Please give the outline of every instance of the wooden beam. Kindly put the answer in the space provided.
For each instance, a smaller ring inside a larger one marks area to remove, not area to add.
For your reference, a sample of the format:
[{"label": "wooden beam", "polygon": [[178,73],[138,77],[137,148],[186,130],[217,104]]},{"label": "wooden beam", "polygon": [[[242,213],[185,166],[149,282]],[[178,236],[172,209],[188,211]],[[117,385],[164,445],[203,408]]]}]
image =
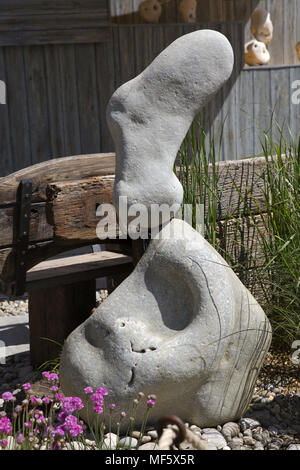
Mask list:
[{"label": "wooden beam", "polygon": [[[48,194],[51,201],[51,205],[49,205],[49,218],[54,230],[54,237],[57,243],[77,244],[83,242],[87,243],[99,242],[96,231],[97,226],[101,218],[96,216],[97,207],[102,204],[112,202],[112,196],[114,181],[114,176],[101,177],[102,176],[71,182],[59,182],[49,185]],[[111,233],[107,238],[115,238],[117,234]],[[117,222],[114,218],[111,222]]]},{"label": "wooden beam", "polygon": [[105,154],[96,154],[73,156],[62,158],[49,160],[26,168],[0,179],[0,206],[14,204],[16,200],[16,191],[21,180],[25,178],[31,178],[33,181],[33,202],[47,201],[47,195],[46,193],[48,185],[57,181],[69,181],[97,176],[113,175],[115,171],[115,153],[107,153]]},{"label": "wooden beam", "polygon": [[43,262],[28,271],[26,286],[28,291],[36,290],[41,288],[52,287],[59,285],[65,285],[92,279],[110,276],[116,272],[120,273],[129,272],[133,270],[132,257],[112,252],[104,251],[101,252],[79,255],[66,258],[60,258]]}]

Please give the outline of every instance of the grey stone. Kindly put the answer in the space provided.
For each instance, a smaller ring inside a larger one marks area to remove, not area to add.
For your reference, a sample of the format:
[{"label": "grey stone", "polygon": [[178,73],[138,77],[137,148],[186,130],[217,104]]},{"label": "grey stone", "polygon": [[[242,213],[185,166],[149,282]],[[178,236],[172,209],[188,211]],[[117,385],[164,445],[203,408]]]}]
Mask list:
[{"label": "grey stone", "polygon": [[139,446],[138,450],[158,450],[158,445],[156,443],[152,442],[144,444],[140,446]]},{"label": "grey stone", "polygon": [[[104,386],[108,389],[110,402],[117,403],[115,415],[126,409],[140,391],[157,396],[157,401],[150,414],[149,424],[156,423],[163,415],[174,414],[200,427],[213,427],[219,424],[239,419],[248,407],[258,373],[268,350],[271,338],[269,323],[263,311],[224,260],[203,237],[186,223],[175,219],[161,231],[159,239],[152,240],[146,252],[133,272],[84,323],[71,333],[64,345],[61,361],[60,375],[62,391],[68,396],[80,396],[85,400],[84,388]],[[138,405],[135,425],[140,426],[146,408]],[[85,407],[81,412],[83,418],[87,419]]]},{"label": "grey stone", "polygon": [[250,418],[242,418],[239,422],[239,424],[241,428],[242,431],[245,431],[246,429],[250,429],[252,430],[260,426],[260,422],[254,419]]},{"label": "grey stone", "polygon": [[158,434],[156,430],[151,430],[147,432],[147,435],[151,437],[152,439],[156,439],[158,438]]},{"label": "grey stone", "polygon": [[128,448],[136,448],[138,443],[138,440],[135,438],[125,437],[120,439],[120,445],[125,447]]},{"label": "grey stone", "polygon": [[199,30],[179,37],[161,53],[154,60],[141,74],[123,85],[114,93],[107,107],[107,120],[114,141],[117,156],[116,160],[115,183],[113,200],[118,211],[119,196],[127,197],[128,205],[143,204],[150,210],[150,204],[166,204],[170,206],[181,203],[183,198],[183,188],[173,172],[173,165],[182,142],[194,118],[202,107],[206,105],[218,90],[228,79],[232,72],[234,60],[232,48],[226,37],[217,31],[207,30]]},{"label": "grey stone", "polygon": [[243,439],[242,439],[238,437],[234,437],[228,444],[228,445],[231,449],[232,450],[241,450],[241,448],[243,445]]},{"label": "grey stone", "polygon": [[252,446],[256,444],[255,443],[256,441],[251,437],[249,437],[245,436],[243,440],[244,444],[248,446]]},{"label": "grey stone", "polygon": [[300,444],[292,444],[288,446],[286,450],[293,450],[300,451]]},{"label": "grey stone", "polygon": [[203,429],[202,439],[208,441],[207,443],[209,450],[219,450],[227,446],[227,443],[222,434],[218,431],[214,429],[206,428],[208,429]]},{"label": "grey stone", "polygon": [[116,434],[112,433],[108,433],[107,435],[106,433],[103,443],[103,449],[112,450],[116,449],[118,444],[118,438]]}]

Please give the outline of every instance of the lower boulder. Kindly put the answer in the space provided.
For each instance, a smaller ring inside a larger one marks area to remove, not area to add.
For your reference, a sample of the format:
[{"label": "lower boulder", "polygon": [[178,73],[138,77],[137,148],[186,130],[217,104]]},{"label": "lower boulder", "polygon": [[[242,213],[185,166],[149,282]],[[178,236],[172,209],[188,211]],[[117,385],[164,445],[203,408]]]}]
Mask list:
[{"label": "lower boulder", "polygon": [[[205,239],[185,222],[175,219],[167,225],[152,242],[134,271],[81,326],[71,333],[65,343],[61,357],[60,377],[63,393],[68,396],[78,396],[85,400],[84,387],[106,387],[109,393],[105,400],[116,405],[112,415],[113,429],[120,418],[120,412],[126,411],[140,392],[157,395],[156,404],[152,411],[150,420],[154,423],[164,415],[173,414],[190,423],[203,427],[211,427],[241,418],[250,403],[256,379],[271,342],[271,327],[262,309],[225,261]],[[90,422],[95,417],[92,404],[81,410],[81,417]],[[138,405],[135,423],[141,425],[145,408]],[[95,419],[107,419],[108,411],[106,406],[106,411]]]}]

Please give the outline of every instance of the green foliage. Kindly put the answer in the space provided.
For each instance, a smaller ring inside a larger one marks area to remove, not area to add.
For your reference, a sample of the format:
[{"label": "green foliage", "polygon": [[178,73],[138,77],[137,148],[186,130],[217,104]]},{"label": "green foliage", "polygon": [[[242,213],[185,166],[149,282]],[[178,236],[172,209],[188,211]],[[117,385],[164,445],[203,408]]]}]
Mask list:
[{"label": "green foliage", "polygon": [[[233,188],[242,200],[257,234],[259,244],[265,260],[263,266],[255,262],[255,251],[251,253],[251,244],[246,248],[250,250],[248,257],[252,260],[251,285],[259,286],[261,294],[259,300],[271,322],[273,330],[273,346],[277,349],[290,349],[292,342],[300,337],[300,196],[300,141],[292,137],[290,130],[285,138],[286,131],[275,122],[272,114],[270,128],[266,130],[260,128],[258,136],[261,146],[260,156],[264,156],[266,163],[265,171],[259,175],[263,189],[263,199],[257,202],[249,190],[247,199],[233,180]],[[220,236],[220,225],[218,221],[218,213],[222,189],[219,184],[218,168],[216,164],[219,160],[223,131],[217,143],[213,138],[209,139],[205,132],[201,117],[198,122],[191,127],[179,153],[179,177],[184,187],[184,203],[194,204],[203,203],[205,207],[205,237],[220,253],[238,274],[248,287],[245,274],[247,266],[239,265],[227,248],[226,236],[229,222],[232,215],[228,213],[222,226],[222,236]],[[255,214],[251,211],[251,206],[256,208]],[[258,214],[263,225],[258,224]]]}]

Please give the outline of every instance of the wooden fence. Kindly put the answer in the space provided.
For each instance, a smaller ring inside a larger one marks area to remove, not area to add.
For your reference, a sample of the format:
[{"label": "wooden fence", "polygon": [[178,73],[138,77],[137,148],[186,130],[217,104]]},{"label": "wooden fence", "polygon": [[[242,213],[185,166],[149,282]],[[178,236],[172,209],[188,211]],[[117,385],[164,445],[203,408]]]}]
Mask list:
[{"label": "wooden fence", "polygon": [[[245,42],[253,38],[250,29],[250,18],[253,11],[257,8],[264,8],[270,12],[274,26],[274,36],[273,40],[269,46],[271,57],[270,65],[295,64],[299,64],[299,60],[295,48],[296,43],[300,40],[300,0],[197,0],[197,21],[202,22],[243,22],[245,34]],[[115,23],[122,24],[142,23],[143,22],[138,12],[138,6],[144,0],[110,0],[110,10],[112,19]],[[181,22],[178,6],[181,0],[170,0],[167,4],[163,5],[163,11],[160,19],[160,23],[177,23]]]},{"label": "wooden fence", "polygon": [[0,32],[0,78],[7,85],[7,105],[0,105],[0,176],[4,176],[20,169],[56,157],[114,151],[113,145],[106,122],[105,114],[107,102],[116,88],[139,73],[168,45],[179,36],[197,29],[208,28],[219,30],[227,36],[232,43],[235,53],[235,68],[231,78],[208,106],[208,122],[211,134],[217,136],[225,119],[223,144],[221,160],[229,160],[254,155],[258,150],[258,141],[255,128],[256,124],[267,125],[275,105],[279,121],[286,120],[293,130],[299,130],[300,107],[291,102],[293,80],[300,80],[300,66],[243,70],[242,50],[239,45],[243,39],[243,25],[239,23],[208,23],[191,25],[119,25],[84,28],[71,28],[67,36],[61,37],[62,30],[52,32],[48,38],[44,30],[36,30],[34,35],[29,35],[27,30],[14,35]]}]

